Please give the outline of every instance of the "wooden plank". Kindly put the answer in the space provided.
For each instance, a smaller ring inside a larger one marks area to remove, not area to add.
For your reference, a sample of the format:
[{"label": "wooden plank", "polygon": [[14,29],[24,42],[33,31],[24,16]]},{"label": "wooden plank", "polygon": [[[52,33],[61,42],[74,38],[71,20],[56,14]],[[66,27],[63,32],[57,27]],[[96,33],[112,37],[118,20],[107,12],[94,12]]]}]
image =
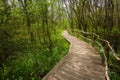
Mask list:
[{"label": "wooden plank", "polygon": [[69,41],[71,45],[70,44],[70,48],[68,53],[53,69],[41,80],[105,80],[105,74],[104,67],[101,62],[101,59],[98,53],[91,45],[79,40],[79,39],[76,38],[68,34],[66,30],[63,34],[64,38]]}]

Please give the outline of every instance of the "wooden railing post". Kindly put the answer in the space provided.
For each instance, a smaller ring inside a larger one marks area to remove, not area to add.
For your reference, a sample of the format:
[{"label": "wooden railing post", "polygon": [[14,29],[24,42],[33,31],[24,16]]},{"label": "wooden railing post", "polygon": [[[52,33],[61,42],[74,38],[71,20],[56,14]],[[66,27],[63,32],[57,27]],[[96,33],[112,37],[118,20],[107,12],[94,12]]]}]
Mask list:
[{"label": "wooden railing post", "polygon": [[108,45],[108,43],[106,43],[105,46],[105,55],[107,59],[107,63],[109,59],[109,53],[110,49]]}]

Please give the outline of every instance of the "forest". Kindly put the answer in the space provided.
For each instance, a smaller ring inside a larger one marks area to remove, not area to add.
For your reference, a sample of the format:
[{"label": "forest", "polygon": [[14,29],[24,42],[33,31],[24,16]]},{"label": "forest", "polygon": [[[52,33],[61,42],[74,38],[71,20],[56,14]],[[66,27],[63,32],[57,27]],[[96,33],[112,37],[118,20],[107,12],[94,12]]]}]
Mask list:
[{"label": "forest", "polygon": [[[41,80],[67,53],[69,49],[69,44],[61,35],[64,30],[71,30],[75,29],[79,31],[81,30],[87,32],[95,33],[101,37],[102,38],[109,41],[117,56],[120,57],[120,0],[0,0],[0,80]],[[111,80],[120,80],[120,62],[115,59],[111,57],[109,57],[109,63],[108,65],[109,69],[108,73]],[[111,52],[107,48],[104,43],[100,42],[106,50],[107,49],[108,53],[111,54]],[[86,35],[83,36],[87,37]]]}]

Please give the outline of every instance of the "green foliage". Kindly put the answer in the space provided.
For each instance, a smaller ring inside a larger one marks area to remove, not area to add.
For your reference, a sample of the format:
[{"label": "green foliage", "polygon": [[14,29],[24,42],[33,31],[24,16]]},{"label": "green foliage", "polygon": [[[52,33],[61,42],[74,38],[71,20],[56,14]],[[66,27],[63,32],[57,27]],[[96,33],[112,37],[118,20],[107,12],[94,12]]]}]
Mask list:
[{"label": "green foliage", "polygon": [[43,49],[37,48],[33,50],[29,50],[22,53],[17,54],[19,55],[10,56],[9,59],[8,59],[6,64],[3,64],[1,68],[0,69],[0,80],[4,80],[8,79],[13,80],[17,79],[18,80],[41,80],[41,78],[47,74],[63,56],[67,53],[68,49],[68,43],[64,40],[65,39],[61,37],[61,33],[60,32],[62,31],[58,31],[58,35],[56,36],[57,38],[57,42],[54,38],[55,41],[53,50],[52,54],[48,49],[44,48],[46,49]]},{"label": "green foliage", "polygon": [[114,72],[109,72],[110,79],[113,80],[120,80],[120,76]]},{"label": "green foliage", "polygon": [[[115,50],[119,52],[119,32],[120,29],[119,24],[119,14],[117,15],[113,13],[118,13],[119,7],[115,6],[115,10],[111,11],[110,10],[101,7],[93,9],[91,9],[97,6],[92,6],[90,3],[88,6],[90,0],[86,2],[85,0],[72,1],[60,0],[1,0],[0,3],[0,80],[15,80],[13,79],[22,80],[35,80],[40,79],[47,73],[48,73],[51,68],[67,53],[68,47],[68,43],[66,43],[64,39],[60,36],[61,34],[60,28],[61,29],[72,28],[84,29],[83,30],[98,33],[101,37],[112,41],[110,41],[114,47]],[[87,42],[94,45],[99,51],[101,55],[103,51],[102,48],[98,45],[99,43],[82,37],[80,34],[74,34],[74,35]],[[116,61],[114,64],[114,59],[110,58],[109,62],[109,66],[111,66],[117,69],[120,69]],[[111,67],[110,74],[111,79],[118,79],[116,75],[116,70],[114,71]],[[113,18],[113,23],[109,21],[112,21],[112,16]],[[103,55],[102,54],[101,56],[104,61]],[[107,12],[106,10],[108,10],[108,13],[104,12]],[[113,14],[113,15],[108,16],[110,15],[109,14]],[[100,2],[96,2],[96,4],[98,3]],[[111,9],[113,8],[108,8]],[[107,16],[108,18],[105,17]]]}]

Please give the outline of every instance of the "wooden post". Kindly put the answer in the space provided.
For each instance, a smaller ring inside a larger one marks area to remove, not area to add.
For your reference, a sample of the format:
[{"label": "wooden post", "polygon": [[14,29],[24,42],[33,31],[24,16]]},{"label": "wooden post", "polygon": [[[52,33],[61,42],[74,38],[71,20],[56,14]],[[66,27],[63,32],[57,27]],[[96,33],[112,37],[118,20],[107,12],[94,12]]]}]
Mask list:
[{"label": "wooden post", "polygon": [[108,43],[106,43],[105,46],[105,55],[107,59],[107,63],[109,59],[109,53],[110,49],[108,45]]}]

